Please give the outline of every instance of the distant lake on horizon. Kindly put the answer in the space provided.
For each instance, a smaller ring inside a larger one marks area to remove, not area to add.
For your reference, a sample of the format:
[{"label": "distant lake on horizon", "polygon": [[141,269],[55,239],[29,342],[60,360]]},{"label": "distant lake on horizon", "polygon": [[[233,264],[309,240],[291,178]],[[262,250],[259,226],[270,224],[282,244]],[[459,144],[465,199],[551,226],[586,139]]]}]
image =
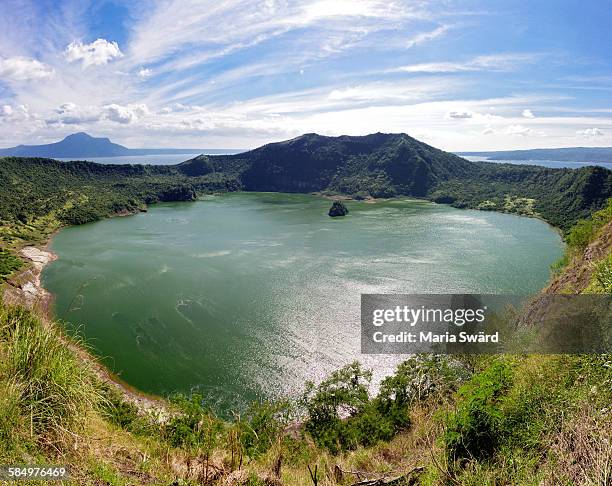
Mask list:
[{"label": "distant lake on horizon", "polygon": [[[131,164],[154,165],[174,165],[192,159],[200,154],[194,153],[188,153],[186,154],[150,155],[130,156],[104,157],[56,158],[56,160],[65,161],[85,160],[102,164]],[[570,168],[574,169],[594,165],[612,169],[612,164],[562,161],[528,160],[491,160],[483,156],[460,156],[464,159],[475,162],[480,161],[496,163],[508,163],[518,165],[531,165],[548,167],[553,168]],[[230,155],[243,152],[247,150],[225,149],[218,149],[213,152],[202,151],[206,155]]]},{"label": "distant lake on horizon", "polygon": [[260,193],[232,193],[206,197],[194,203],[166,203],[151,206],[148,212],[64,229],[52,239],[51,248],[60,258],[45,269],[42,284],[55,295],[54,314],[81,333],[109,367],[130,384],[146,392],[165,394],[174,391],[200,390],[218,411],[240,408],[255,398],[274,398],[301,393],[305,379],[320,380],[330,372],[357,358],[375,371],[375,380],[392,372],[401,357],[360,355],[360,293],[462,293],[527,294],[538,291],[548,281],[550,264],[559,258],[564,247],[558,232],[540,220],[492,212],[457,209],[424,201],[398,199],[373,203],[349,201],[350,215],[335,220],[327,215],[331,202],[312,195]]},{"label": "distant lake on horizon", "polygon": [[550,160],[492,160],[484,156],[460,156],[463,158],[470,161],[475,162],[479,161],[503,164],[526,165],[539,166],[551,168],[567,168],[576,169],[589,166],[600,166],[612,170],[612,164],[593,162],[554,161]]},{"label": "distant lake on horizon", "polygon": [[[85,160],[102,164],[131,164],[154,165],[171,165],[180,163],[198,156],[198,153],[189,153],[185,154],[173,154],[151,155],[124,156],[104,157],[91,157],[69,158],[56,158],[56,160],[65,161]],[[214,155],[228,155],[243,152],[238,150],[226,149],[228,150],[219,149],[214,152]],[[203,154],[210,154],[206,151],[203,151]]]}]

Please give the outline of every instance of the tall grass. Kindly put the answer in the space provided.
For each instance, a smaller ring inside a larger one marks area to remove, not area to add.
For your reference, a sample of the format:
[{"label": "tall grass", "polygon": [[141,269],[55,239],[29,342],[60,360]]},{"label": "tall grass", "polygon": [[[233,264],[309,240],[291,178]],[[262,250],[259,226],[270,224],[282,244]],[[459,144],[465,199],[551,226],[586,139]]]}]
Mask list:
[{"label": "tall grass", "polygon": [[0,448],[4,445],[7,449],[27,438],[33,443],[54,449],[60,450],[63,443],[80,430],[88,414],[102,398],[94,376],[86,363],[79,359],[56,329],[46,325],[28,310],[17,307],[4,307],[0,305],[0,429]]}]

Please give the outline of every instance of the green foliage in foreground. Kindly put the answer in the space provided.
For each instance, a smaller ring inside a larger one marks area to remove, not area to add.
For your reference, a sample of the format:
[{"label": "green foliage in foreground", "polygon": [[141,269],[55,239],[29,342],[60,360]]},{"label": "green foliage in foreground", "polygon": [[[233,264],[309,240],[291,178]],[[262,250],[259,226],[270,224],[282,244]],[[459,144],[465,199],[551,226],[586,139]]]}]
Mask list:
[{"label": "green foliage in foreground", "polygon": [[395,374],[384,379],[381,384],[379,394],[371,399],[368,392],[372,375],[370,371],[363,370],[357,361],[335,372],[317,386],[310,382],[306,384],[306,390],[302,401],[307,413],[305,429],[313,438],[318,445],[336,453],[341,450],[354,449],[360,446],[371,446],[382,441],[388,441],[400,431],[410,427],[409,413],[412,406],[434,395],[440,397],[448,394],[466,378],[467,374],[466,368],[457,363],[453,366],[445,358],[433,356],[419,356],[411,358],[399,365]]},{"label": "green foliage in foreground", "polygon": [[504,418],[500,405],[504,396],[512,382],[512,370],[508,364],[501,362],[495,362],[489,367],[472,378],[469,383],[458,390],[459,406],[456,412],[449,417],[444,439],[450,462],[468,458],[482,459],[494,453],[502,437],[502,433]]},{"label": "green foliage in foreground", "polygon": [[0,248],[0,282],[6,280],[11,274],[17,270],[22,267],[22,261],[16,256],[9,251],[4,249]]},{"label": "green foliage in foreground", "polygon": [[[567,248],[563,256],[550,267],[554,273],[558,273],[570,263],[573,257],[578,256],[588,245],[594,241],[603,227],[612,222],[612,198],[610,198],[602,209],[591,214],[588,218],[577,221],[575,225],[569,228],[566,237]],[[602,267],[601,271],[605,273],[606,269]]]},{"label": "green foliage in foreground", "polygon": [[[561,431],[564,421],[584,408],[587,401],[594,410],[605,410],[612,401],[612,373],[610,366],[609,355],[567,355],[518,357],[506,355],[501,357],[491,357],[483,360],[481,369],[457,393],[455,410],[446,417],[446,430],[442,438],[449,470],[455,475],[472,474],[473,463],[486,464],[492,467],[513,462],[527,464],[533,459],[533,464],[527,468],[533,475],[533,469],[549,451],[551,441]],[[562,459],[575,461],[584,460],[578,456],[589,451],[575,450],[576,457]],[[608,454],[612,452],[612,445],[608,445]]]},{"label": "green foliage in foreground", "polygon": [[[0,307],[0,458],[3,462],[52,461],[74,450],[74,436],[82,444],[92,440],[87,431],[88,421],[99,412],[119,430],[168,454],[177,451],[201,468],[203,481],[220,471],[214,455],[222,453],[228,472],[254,465],[255,470],[279,461],[292,472],[307,471],[307,466],[322,461],[341,461],[350,457],[381,461],[381,451],[396,447],[396,453],[413,454],[401,437],[394,447],[394,436],[414,434],[427,447],[428,435],[419,436],[418,428],[425,424],[415,410],[439,410],[426,430],[439,431],[436,467],[425,459],[427,484],[442,484],[450,477],[454,484],[522,484],[540,481],[545,473],[555,476],[550,484],[582,484],[582,480],[607,481],[605,457],[610,457],[610,422],[603,411],[612,403],[612,368],[609,355],[593,356],[558,355],[454,357],[414,356],[400,365],[395,374],[382,381],[378,395],[371,397],[368,392],[369,373],[356,362],[334,373],[319,385],[308,385],[303,402],[302,428],[296,428],[296,407],[286,403],[257,403],[231,421],[220,419],[208,409],[199,394],[173,396],[170,412],[164,420],[145,414],[110,389],[99,384],[87,366],[54,328],[46,326],[28,310]],[[90,460],[89,474],[120,484],[129,483],[113,465],[100,457]],[[248,474],[256,484],[259,477],[249,468]]]},{"label": "green foliage in foreground", "polygon": [[595,270],[593,278],[594,278],[594,289],[600,293],[612,294],[612,254],[606,258],[598,263]]},{"label": "green foliage in foreground", "polygon": [[96,387],[90,370],[67,346],[66,342],[53,330],[44,326],[32,313],[21,308],[5,308],[0,305],[0,389],[0,442],[3,446],[0,450],[0,457],[21,450],[46,444],[61,443],[67,434],[79,431],[92,407],[103,400],[100,390]]}]

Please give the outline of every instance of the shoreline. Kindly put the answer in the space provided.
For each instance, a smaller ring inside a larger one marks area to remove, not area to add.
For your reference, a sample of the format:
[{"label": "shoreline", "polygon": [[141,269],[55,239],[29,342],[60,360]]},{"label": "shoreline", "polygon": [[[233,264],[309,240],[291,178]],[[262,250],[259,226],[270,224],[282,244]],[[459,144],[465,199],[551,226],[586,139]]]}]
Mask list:
[{"label": "shoreline", "polygon": [[[53,237],[63,228],[58,228],[49,235],[45,242],[24,246],[19,249],[18,254],[23,261],[27,262],[26,267],[8,280],[1,296],[4,305],[21,305],[33,311],[41,318],[43,325],[56,328],[61,338],[81,360],[88,364],[98,379],[118,392],[124,400],[136,406],[140,413],[155,414],[162,420],[168,415],[169,405],[165,398],[139,390],[123,380],[102,363],[102,358],[94,353],[87,345],[75,341],[56,321],[52,309],[55,296],[42,285],[42,274],[46,266],[60,257],[50,249]],[[121,212],[111,216],[124,217],[139,213],[134,213]]]},{"label": "shoreline", "polygon": [[[57,325],[52,309],[55,296],[42,285],[42,274],[46,266],[60,257],[50,249],[53,238],[63,229],[69,226],[62,226],[49,234],[43,242],[24,246],[19,249],[19,256],[28,263],[27,267],[7,281],[2,297],[4,303],[10,305],[23,305],[35,311],[42,319],[45,325],[58,326],[61,336],[80,358],[90,365],[98,378],[118,391],[123,399],[133,404],[143,413],[156,413],[162,420],[168,413],[169,404],[165,398],[139,390],[123,380],[111,371],[91,349],[73,341],[63,328]],[[370,204],[407,198],[419,201],[440,204],[428,199],[411,196],[400,196],[389,198],[375,198],[371,196],[361,199],[348,195],[313,192],[307,193],[331,201],[352,201]],[[505,211],[494,210],[489,212],[493,212],[537,219],[545,223],[559,234],[561,241],[565,245],[562,231],[538,215],[526,215]],[[121,211],[101,219],[130,216],[148,211],[146,207],[131,211]],[[551,274],[546,285],[538,293],[549,287],[553,279]],[[248,193],[253,191],[230,191]],[[476,208],[454,208],[477,210]],[[441,204],[447,206],[454,207],[449,204]]]}]

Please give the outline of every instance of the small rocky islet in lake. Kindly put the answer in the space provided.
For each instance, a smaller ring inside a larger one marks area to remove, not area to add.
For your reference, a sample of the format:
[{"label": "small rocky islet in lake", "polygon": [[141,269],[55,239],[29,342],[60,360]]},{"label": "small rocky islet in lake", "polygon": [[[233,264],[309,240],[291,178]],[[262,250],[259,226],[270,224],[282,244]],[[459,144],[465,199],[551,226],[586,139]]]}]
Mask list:
[{"label": "small rocky islet in lake", "polygon": [[339,201],[334,201],[328,213],[330,217],[338,217],[347,215],[349,212],[348,208],[345,206],[343,202]]}]

